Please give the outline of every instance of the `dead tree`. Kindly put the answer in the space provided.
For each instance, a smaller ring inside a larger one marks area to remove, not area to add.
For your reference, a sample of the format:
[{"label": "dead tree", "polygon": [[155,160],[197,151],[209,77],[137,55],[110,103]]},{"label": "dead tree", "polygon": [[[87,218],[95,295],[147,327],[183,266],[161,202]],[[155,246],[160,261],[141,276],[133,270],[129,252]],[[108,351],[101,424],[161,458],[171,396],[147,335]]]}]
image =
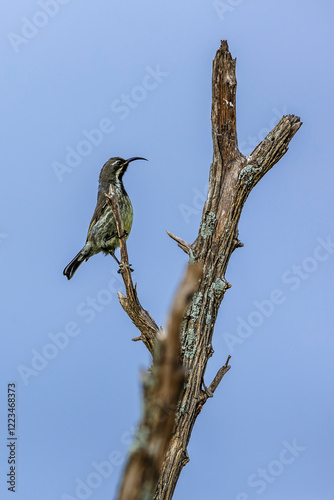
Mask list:
[{"label": "dead tree", "polygon": [[[301,125],[300,118],[293,115],[283,116],[281,120],[248,157],[244,156],[238,149],[236,125],[236,90],[235,61],[230,54],[227,42],[223,40],[213,62],[212,89],[212,118],[213,160],[210,168],[208,192],[196,241],[191,244],[172,234],[168,234],[189,257],[188,273],[178,292],[168,321],[167,332],[163,334],[149,313],[142,308],[132,281],[125,241],[121,238],[121,270],[127,294],[118,293],[122,307],[140,331],[140,335],[132,340],[142,340],[153,356],[153,366],[144,381],[144,409],[134,445],[130,453],[120,489],[119,500],[137,500],[141,499],[170,500],[182,469],[188,461],[187,446],[197,417],[208,398],[212,397],[221,380],[230,367],[227,360],[207,388],[203,383],[208,359],[213,355],[212,340],[214,327],[220,305],[226,291],[231,286],[225,279],[226,268],[233,251],[242,245],[238,238],[238,224],[243,206],[250,192],[259,181],[287,152],[290,141]],[[124,233],[116,199],[111,190],[108,201],[116,217],[119,236]]]}]

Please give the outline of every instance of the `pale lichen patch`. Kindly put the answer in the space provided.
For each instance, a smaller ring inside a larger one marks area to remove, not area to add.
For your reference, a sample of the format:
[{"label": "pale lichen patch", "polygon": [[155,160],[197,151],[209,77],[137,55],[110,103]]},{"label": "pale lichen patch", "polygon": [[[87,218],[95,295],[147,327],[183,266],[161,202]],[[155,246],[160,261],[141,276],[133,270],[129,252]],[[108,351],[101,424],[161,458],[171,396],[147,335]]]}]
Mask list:
[{"label": "pale lichen patch", "polygon": [[198,292],[194,294],[191,307],[190,315],[194,322],[196,321],[200,313],[202,301],[203,301],[203,296],[202,292]]},{"label": "pale lichen patch", "polygon": [[214,295],[219,297],[225,291],[227,287],[227,285],[226,281],[220,278],[217,278],[212,284],[209,290],[208,294],[210,298]]},{"label": "pale lichen patch", "polygon": [[184,356],[189,359],[192,359],[195,355],[197,347],[195,341],[195,334],[194,329],[190,328],[189,328],[186,334],[186,336],[183,348],[184,352]]},{"label": "pale lichen patch", "polygon": [[213,233],[216,223],[216,216],[214,212],[209,212],[205,219],[201,224],[201,236],[205,239]]},{"label": "pale lichen patch", "polygon": [[261,166],[257,167],[255,165],[249,164],[242,168],[242,169],[239,174],[239,180],[241,180],[247,185],[251,184],[252,183],[254,174],[260,172],[262,168]]}]

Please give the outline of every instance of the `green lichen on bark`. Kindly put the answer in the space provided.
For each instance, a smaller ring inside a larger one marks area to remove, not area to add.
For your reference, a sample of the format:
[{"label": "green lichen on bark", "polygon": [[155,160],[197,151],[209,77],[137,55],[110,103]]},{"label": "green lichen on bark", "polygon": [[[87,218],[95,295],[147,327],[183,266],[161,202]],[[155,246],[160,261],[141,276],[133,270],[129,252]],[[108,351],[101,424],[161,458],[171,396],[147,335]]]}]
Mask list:
[{"label": "green lichen on bark", "polygon": [[186,407],[186,403],[185,403],[181,406],[180,407],[180,403],[179,401],[178,409],[176,413],[176,417],[178,421],[180,417],[184,414]]},{"label": "green lichen on bark", "polygon": [[216,224],[216,216],[214,212],[209,212],[205,219],[201,224],[201,235],[205,240],[208,236],[212,235]]},{"label": "green lichen on bark", "polygon": [[262,170],[261,166],[256,167],[255,165],[249,164],[242,168],[239,174],[239,180],[243,181],[245,185],[251,185],[252,183],[254,174],[258,173]]},{"label": "green lichen on bark", "polygon": [[208,294],[209,297],[211,298],[213,295],[218,296],[222,294],[226,290],[227,286],[226,281],[220,278],[217,278],[212,284],[209,289]]},{"label": "green lichen on bark", "polygon": [[184,356],[189,359],[193,359],[194,356],[196,352],[197,347],[195,341],[195,333],[193,328],[189,328],[186,333],[184,344],[182,348],[184,353]]},{"label": "green lichen on bark", "polygon": [[190,310],[190,316],[193,320],[195,322],[200,314],[202,302],[203,300],[203,296],[202,292],[198,292],[194,294]]}]

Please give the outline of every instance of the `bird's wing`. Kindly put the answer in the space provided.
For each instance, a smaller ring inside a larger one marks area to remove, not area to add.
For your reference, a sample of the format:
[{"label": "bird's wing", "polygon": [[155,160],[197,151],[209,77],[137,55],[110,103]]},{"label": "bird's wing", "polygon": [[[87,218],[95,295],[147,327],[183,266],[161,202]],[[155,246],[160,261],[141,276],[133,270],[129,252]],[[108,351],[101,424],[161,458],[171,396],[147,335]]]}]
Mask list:
[{"label": "bird's wing", "polygon": [[102,215],[108,206],[105,195],[102,191],[98,192],[97,204],[94,212],[89,226],[88,233],[88,235],[94,225],[99,219]]}]

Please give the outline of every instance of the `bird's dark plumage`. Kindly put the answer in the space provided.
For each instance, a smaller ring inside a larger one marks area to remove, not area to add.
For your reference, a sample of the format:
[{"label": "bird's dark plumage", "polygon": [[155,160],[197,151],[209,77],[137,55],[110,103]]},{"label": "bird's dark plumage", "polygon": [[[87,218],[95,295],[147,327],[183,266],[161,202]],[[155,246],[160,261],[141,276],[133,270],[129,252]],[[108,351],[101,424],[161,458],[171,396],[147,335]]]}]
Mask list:
[{"label": "bird's dark plumage", "polygon": [[130,158],[126,160],[122,158],[116,157],[108,160],[102,168],[100,173],[97,203],[88,231],[85,245],[69,264],[64,269],[63,274],[70,280],[82,262],[86,261],[92,256],[102,251],[106,254],[110,254],[117,260],[114,254],[115,250],[119,245],[119,239],[115,220],[111,209],[107,203],[105,195],[109,192],[109,187],[111,183],[118,200],[126,238],[128,237],[131,229],[133,217],[133,211],[131,202],[125,190],[122,179],[125,172],[130,162],[141,159],[146,160],[145,158],[137,157]]}]

